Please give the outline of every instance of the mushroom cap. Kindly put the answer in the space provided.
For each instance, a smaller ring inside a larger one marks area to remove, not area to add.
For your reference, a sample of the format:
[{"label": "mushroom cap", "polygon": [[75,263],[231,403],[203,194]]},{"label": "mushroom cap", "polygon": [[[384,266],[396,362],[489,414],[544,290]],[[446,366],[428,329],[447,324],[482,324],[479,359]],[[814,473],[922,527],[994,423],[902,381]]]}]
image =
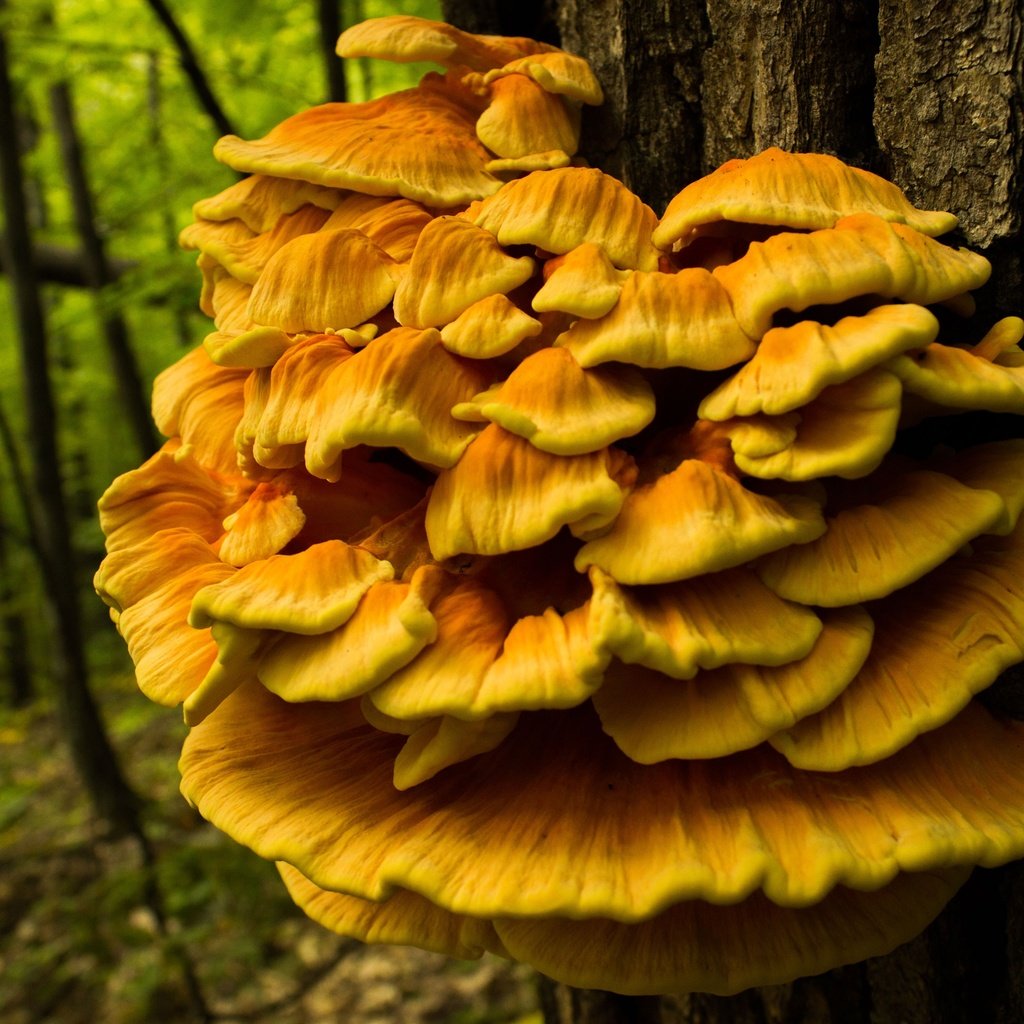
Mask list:
[{"label": "mushroom cap", "polygon": [[857,675],[870,651],[874,623],[864,610],[856,606],[829,612],[811,650],[799,660],[767,666],[737,661],[698,674],[682,682],[648,669],[613,665],[593,699],[604,730],[633,761],[647,765],[672,758],[702,758],[721,757],[753,747],[833,702]]},{"label": "mushroom cap", "polygon": [[[972,704],[952,721],[886,760],[852,773],[824,775],[796,770],[765,747],[713,761],[675,761],[639,766],[613,748],[588,708],[534,715],[531,729],[518,728],[496,749],[402,793],[392,787],[392,762],[405,737],[379,733],[363,723],[357,702],[291,704],[247,683],[186,738],[181,765],[184,792],[208,819],[269,859],[287,860],[320,886],[373,900],[385,899],[397,887],[416,891],[447,910],[479,916],[561,916],[637,922],[686,899],[732,904],[759,889],[781,907],[809,907],[840,884],[866,891],[881,889],[901,870],[925,871],[966,859],[989,864],[1003,862],[1024,850],[1021,729]],[[807,848],[828,849],[828,856],[807,857]],[[368,799],[374,808],[372,827],[364,815]]]},{"label": "mushroom cap", "polygon": [[894,442],[899,420],[903,389],[895,375],[884,370],[872,369],[843,383],[825,388],[812,402],[796,411],[778,416],[761,416],[734,419],[722,425],[730,438],[736,465],[742,472],[759,478],[804,481],[833,475],[850,479],[865,476],[878,466]]},{"label": "mushroom cap", "polygon": [[574,560],[578,571],[595,564],[619,582],[631,584],[669,582],[729,568],[791,544],[808,543],[826,530],[818,503],[792,494],[770,499],[746,490],[740,483],[708,463],[689,458],[651,484],[638,487],[622,502],[622,509],[609,531],[584,545]]},{"label": "mushroom cap", "polygon": [[953,250],[904,225],[891,223],[869,213],[860,213],[840,219],[834,226],[804,234],[783,233],[750,245],[744,257],[712,271],[730,295],[738,322],[751,337],[760,337],[770,328],[772,316],[782,308],[800,312],[812,305],[837,303],[869,293],[925,305],[951,298],[986,283],[992,269],[986,259],[965,249]]},{"label": "mushroom cap", "polygon": [[561,256],[547,261],[544,266],[544,284],[533,297],[532,306],[537,312],[563,311],[578,317],[590,319],[604,317],[618,301],[629,272],[617,270],[600,247],[593,242],[585,242]]},{"label": "mushroom cap", "polygon": [[[372,195],[401,196],[439,207],[453,207],[495,192],[502,183],[483,169],[490,156],[475,135],[475,124],[480,111],[468,105],[461,92],[438,76],[429,77],[416,88],[364,103],[320,105],[290,117],[260,140],[248,142],[230,134],[217,141],[214,156],[235,170],[301,180],[318,185],[349,189]],[[446,168],[440,179],[436,168]]]},{"label": "mushroom cap", "polygon": [[214,196],[196,202],[193,206],[193,214],[199,220],[224,221],[238,218],[256,235],[271,230],[283,215],[293,213],[308,203],[331,212],[346,194],[337,190],[298,180],[255,174],[235,183]]},{"label": "mushroom cap", "polygon": [[603,94],[600,84],[586,61],[579,57],[559,50],[553,50],[522,56],[508,62],[501,67],[488,71],[483,78],[490,85],[495,79],[513,74],[526,74],[550,93],[564,95],[578,102],[599,106],[603,101]]},{"label": "mushroom cap", "polygon": [[580,118],[578,107],[564,102],[558,95],[548,91],[532,77],[525,74],[509,74],[494,79],[490,84],[490,103],[476,122],[476,136],[487,148],[501,158],[518,160],[536,153],[563,152],[569,157],[576,153],[579,138]]},{"label": "mushroom cap", "polygon": [[[257,323],[276,327],[291,333],[355,327],[385,307],[395,295],[395,263],[389,255],[359,230],[330,230],[297,237],[278,250],[268,262],[253,290],[248,309],[249,316]],[[341,288],[339,274],[344,274],[345,286]]]},{"label": "mushroom cap", "polygon": [[594,168],[567,167],[533,173],[505,185],[491,198],[466,212],[465,216],[494,235],[502,246],[529,244],[554,254],[565,254],[587,241],[598,245],[617,268],[652,270],[658,266],[658,255],[650,241],[656,222],[655,213],[617,180]]},{"label": "mushroom cap", "polygon": [[621,508],[625,491],[618,481],[621,463],[607,449],[571,456],[552,455],[492,423],[475,437],[454,467],[441,473],[434,486],[427,509],[426,528],[433,556],[440,561],[460,553],[497,554],[535,546],[554,536],[562,526],[597,516],[607,523]]},{"label": "mushroom cap", "polygon": [[555,342],[569,349],[583,366],[587,367],[610,361],[623,361],[646,367],[659,368],[682,366],[703,370],[723,369],[750,358],[756,350],[754,339],[745,332],[735,317],[728,293],[711,273],[700,268],[690,268],[673,275],[654,272],[636,271],[625,280],[617,302],[608,313],[597,319],[579,319]]},{"label": "mushroom cap", "polygon": [[988,687],[1004,669],[1024,660],[1024,593],[1020,582],[1024,568],[1024,529],[1019,528],[1006,539],[985,538],[970,556],[951,559],[923,579],[872,607],[877,626],[870,656],[858,676],[830,706],[772,738],[771,743],[795,765],[815,771],[835,771],[888,758],[923,733],[941,726],[963,709],[973,695]]},{"label": "mushroom cap", "polygon": [[524,359],[503,382],[452,408],[452,415],[459,419],[497,423],[506,430],[527,439],[537,448],[558,455],[576,455],[603,449],[615,441],[637,433],[649,424],[655,413],[654,395],[649,385],[639,372],[629,367],[600,367],[590,370],[582,369],[568,350],[560,348],[543,348]]},{"label": "mushroom cap", "polygon": [[749,158],[730,160],[712,173],[688,185],[670,201],[655,234],[655,245],[665,249],[680,240],[685,244],[698,227],[721,220],[811,230],[833,227],[839,219],[857,213],[868,213],[909,226],[927,235],[939,235],[956,228],[957,218],[948,212],[917,210],[899,188],[875,174],[847,165],[833,156],[813,153],[789,153],[773,146]]},{"label": "mushroom cap", "polygon": [[446,349],[458,355],[479,359],[487,359],[510,352],[525,339],[534,337],[542,331],[544,325],[518,307],[504,294],[499,292],[474,302],[440,330],[442,342]]},{"label": "mushroom cap", "polygon": [[[475,303],[494,294],[506,294],[526,282],[533,274],[535,263],[530,257],[513,257],[506,254],[489,232],[457,217],[437,217],[423,229],[395,295],[395,317],[403,326],[420,328],[437,327],[450,323]],[[459,286],[451,287],[454,280]]]},{"label": "mushroom cap", "polygon": [[[831,607],[878,599],[904,587],[944,563],[972,539],[1005,522],[1010,514],[1004,497],[991,490],[974,489],[945,474],[921,468],[865,489],[863,503],[848,507],[827,518],[827,531],[815,541],[767,555],[754,566],[761,580],[784,598],[808,604]],[[1024,498],[1024,482],[1017,476],[1013,523]]]},{"label": "mushroom cap", "polygon": [[813,400],[827,387],[844,382],[867,371],[881,362],[906,350],[919,348],[934,340],[939,325],[933,314],[922,306],[906,303],[876,306],[863,316],[846,316],[832,326],[805,319],[792,326],[772,328],[761,339],[753,356],[735,375],[715,389],[701,402],[698,413],[702,418],[719,421],[762,413],[777,415],[797,409]]},{"label": "mushroom cap", "polygon": [[391,15],[384,17],[369,19],[347,29],[337,40],[337,53],[344,58],[373,57],[396,62],[432,61],[447,66],[464,66],[480,72],[499,67],[525,56],[555,51],[554,47],[525,38],[479,35],[465,32],[445,23],[408,15]]},{"label": "mushroom cap", "polygon": [[590,628],[597,646],[607,649],[625,664],[641,665],[675,679],[692,679],[698,672],[734,663],[774,666],[785,664],[807,657],[818,638],[823,624],[811,610],[780,599],[745,567],[715,572],[680,582],[635,588],[620,587],[608,574],[595,566],[588,571],[593,587]]}]

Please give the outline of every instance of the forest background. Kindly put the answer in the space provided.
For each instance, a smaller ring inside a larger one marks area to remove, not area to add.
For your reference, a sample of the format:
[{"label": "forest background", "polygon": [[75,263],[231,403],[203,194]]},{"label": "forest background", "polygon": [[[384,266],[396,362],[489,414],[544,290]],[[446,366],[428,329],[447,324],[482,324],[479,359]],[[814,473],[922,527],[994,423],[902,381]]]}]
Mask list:
[{"label": "forest background", "polygon": [[153,706],[137,692],[129,656],[90,584],[104,546],[96,517],[96,499],[117,475],[137,466],[160,442],[147,411],[153,376],[201,341],[210,328],[197,306],[200,281],[194,255],[178,248],[177,233],[191,221],[190,205],[238,179],[210,156],[213,142],[228,131],[254,139],[297,110],[331,99],[362,100],[414,84],[429,66],[338,60],[332,51],[340,30],[365,18],[398,12],[440,18],[436,1],[192,0],[0,0],[0,138],[6,194],[0,285],[0,1019],[6,1024],[39,1022],[348,1021],[428,1020],[458,1024],[529,1019],[536,997],[525,973],[498,963],[456,964],[417,950],[368,950],[322,931],[292,906],[274,868],[205,825],[177,794],[176,758],[184,730],[178,714]]}]

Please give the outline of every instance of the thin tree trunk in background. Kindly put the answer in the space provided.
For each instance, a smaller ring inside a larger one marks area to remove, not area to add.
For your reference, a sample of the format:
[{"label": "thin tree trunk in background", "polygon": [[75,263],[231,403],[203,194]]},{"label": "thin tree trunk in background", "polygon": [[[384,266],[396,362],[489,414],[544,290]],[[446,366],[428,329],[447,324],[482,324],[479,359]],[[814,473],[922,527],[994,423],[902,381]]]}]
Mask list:
[{"label": "thin tree trunk in background", "polygon": [[[8,667],[11,702],[15,707],[27,705],[35,697],[29,643],[30,625],[25,613],[25,605],[16,592],[19,585],[23,588],[26,584],[15,571],[10,555],[11,530],[7,525],[13,518],[0,501],[0,507],[5,509],[6,520],[0,523],[0,606],[3,610],[2,623],[4,662]],[[30,551],[34,559],[38,559],[39,551],[31,531],[32,509],[28,486],[14,434],[3,408],[0,405],[0,449],[3,453],[12,492],[24,526],[24,536],[17,540]],[[0,498],[8,496],[4,492]]]},{"label": "thin tree trunk in background", "polygon": [[134,795],[124,780],[88,687],[87,669],[80,619],[74,557],[69,535],[56,438],[56,416],[47,363],[47,339],[39,292],[32,265],[30,239],[23,197],[23,183],[16,139],[16,113],[7,63],[5,38],[0,33],[0,174],[7,231],[7,259],[19,332],[23,394],[26,407],[31,460],[33,503],[32,529],[40,551],[49,625],[55,692],[75,764],[98,816],[116,829],[135,833],[139,832]]},{"label": "thin tree trunk in background", "polygon": [[76,125],[70,89],[66,82],[57,82],[50,89],[51,108],[82,253],[83,269],[95,298],[96,312],[102,327],[118,388],[122,409],[127,417],[142,457],[146,458],[160,446],[152,419],[136,357],[131,345],[127,323],[121,313],[102,309],[103,291],[113,280],[103,242],[98,230],[93,200]]},{"label": "thin tree trunk in background", "polygon": [[[447,19],[472,32],[508,33],[511,18],[520,25],[558,23],[557,43],[589,60],[607,93],[604,107],[584,110],[582,156],[623,180],[659,213],[680,188],[732,157],[745,157],[768,147],[831,153],[894,180],[920,208],[951,210],[961,221],[953,241],[983,252],[994,262],[993,280],[977,294],[981,325],[1024,311],[1024,15],[1019,0],[933,0],[924,4],[885,0],[662,0],[657,3],[620,0],[535,0],[531,2],[444,0]],[[926,933],[891,954],[812,978],[726,997],[682,995],[652,1000],[573,990],[544,980],[540,993],[547,1024],[609,1024],[616,1022],[683,1024],[1012,1024],[1024,1020],[1024,869],[1018,863],[991,871],[979,869]],[[1012,691],[1012,670],[990,692],[992,705],[1019,717],[1023,707]]]},{"label": "thin tree trunk in background", "polygon": [[328,100],[334,102],[346,102],[347,93],[344,64],[335,51],[337,40],[342,31],[341,0],[317,0],[317,15],[320,41],[325,66]]},{"label": "thin tree trunk in background", "polygon": [[19,587],[25,587],[25,582],[16,571],[10,552],[10,538],[5,521],[0,520],[0,648],[2,652],[0,663],[4,668],[8,693],[7,703],[13,707],[23,707],[30,703],[34,695],[33,680],[29,655],[29,623],[25,614],[25,605],[18,592]]},{"label": "thin tree trunk in background", "polygon": [[[149,140],[159,168],[161,187],[160,213],[166,247],[170,254],[178,251],[177,238],[178,234],[169,199],[171,189],[167,171],[170,161],[163,130],[162,99],[159,54],[155,51],[150,53],[147,65],[147,109],[149,120]],[[193,339],[189,324],[189,317],[185,308],[175,304],[171,311],[176,335],[182,348],[192,347]]]},{"label": "thin tree trunk in background", "polygon": [[237,134],[231,122],[225,113],[197,59],[194,51],[188,38],[164,0],[146,0],[148,5],[169,34],[178,52],[181,66],[189,80],[200,104],[213,122],[219,135]]}]

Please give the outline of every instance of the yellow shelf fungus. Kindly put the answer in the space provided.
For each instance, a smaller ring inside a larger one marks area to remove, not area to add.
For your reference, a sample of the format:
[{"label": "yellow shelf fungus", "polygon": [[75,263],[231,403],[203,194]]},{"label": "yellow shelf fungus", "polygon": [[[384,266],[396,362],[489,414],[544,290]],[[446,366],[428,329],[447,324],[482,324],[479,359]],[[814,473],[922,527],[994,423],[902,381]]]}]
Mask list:
[{"label": "yellow shelf fungus", "polygon": [[205,342],[157,377],[152,412],[169,442],[143,466],[118,478],[99,502],[108,552],[95,581],[152,700],[184,706],[183,792],[208,819],[279,866],[294,900],[326,926],[366,941],[410,943],[464,958],[488,952],[525,961],[564,982],[630,993],[727,992],[789,980],[888,951],[927,925],[972,869],[1024,856],[1024,726],[1002,719],[973,698],[1024,657],[1024,440],[1001,440],[991,411],[1024,413],[1024,321],[1014,316],[955,337],[942,304],[969,318],[990,266],[981,256],[935,241],[956,218],[914,208],[895,185],[827,156],[767,150],[685,186],[662,218],[601,169],[573,165],[580,104],[600,102],[601,90],[585,61],[533,40],[477,36],[425,19],[394,15],[347,30],[340,54],[443,63],[414,89],[363,104],[329,104],[294,116],[255,142],[224,138],[215,153],[249,178],[198,204],[182,244],[199,249],[200,307],[215,323]]}]

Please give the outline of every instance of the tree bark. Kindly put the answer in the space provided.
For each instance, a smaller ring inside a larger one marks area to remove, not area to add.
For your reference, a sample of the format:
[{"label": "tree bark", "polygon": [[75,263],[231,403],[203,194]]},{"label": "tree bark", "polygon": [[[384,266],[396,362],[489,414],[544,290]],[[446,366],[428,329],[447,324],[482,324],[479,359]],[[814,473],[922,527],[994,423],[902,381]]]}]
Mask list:
[{"label": "tree bark", "polygon": [[[619,177],[660,214],[676,191],[730,158],[748,156],[767,147],[826,152],[890,178],[921,208],[951,210],[961,222],[954,240],[988,256],[994,265],[993,280],[978,293],[980,322],[1024,312],[1024,12],[1018,0],[671,0],[542,0],[472,4],[453,0],[442,5],[449,20],[473,32],[507,32],[511,12],[521,25],[554,16],[558,37],[545,37],[590,61],[607,94],[604,107],[584,110],[581,152],[590,162]],[[550,982],[542,982],[540,996],[548,1024],[605,1024],[612,1021],[657,1021],[661,1024],[1007,1024],[1024,1019],[1024,873],[1019,863],[992,871],[979,870],[925,934],[887,956],[796,982],[728,997],[688,994],[652,1000],[573,991]],[[1011,674],[985,694],[988,705],[1021,716],[1024,673]]]},{"label": "tree bark", "polygon": [[47,359],[47,336],[40,298],[31,260],[31,246],[23,196],[23,184],[16,135],[16,115],[7,63],[5,39],[0,33],[0,177],[6,226],[7,257],[19,334],[23,394],[26,406],[31,463],[32,516],[31,528],[38,546],[51,633],[50,641],[56,697],[77,770],[82,778],[97,815],[118,830],[139,833],[134,795],[124,780],[88,687],[88,674],[81,626],[77,584],[56,439],[56,417]]}]

